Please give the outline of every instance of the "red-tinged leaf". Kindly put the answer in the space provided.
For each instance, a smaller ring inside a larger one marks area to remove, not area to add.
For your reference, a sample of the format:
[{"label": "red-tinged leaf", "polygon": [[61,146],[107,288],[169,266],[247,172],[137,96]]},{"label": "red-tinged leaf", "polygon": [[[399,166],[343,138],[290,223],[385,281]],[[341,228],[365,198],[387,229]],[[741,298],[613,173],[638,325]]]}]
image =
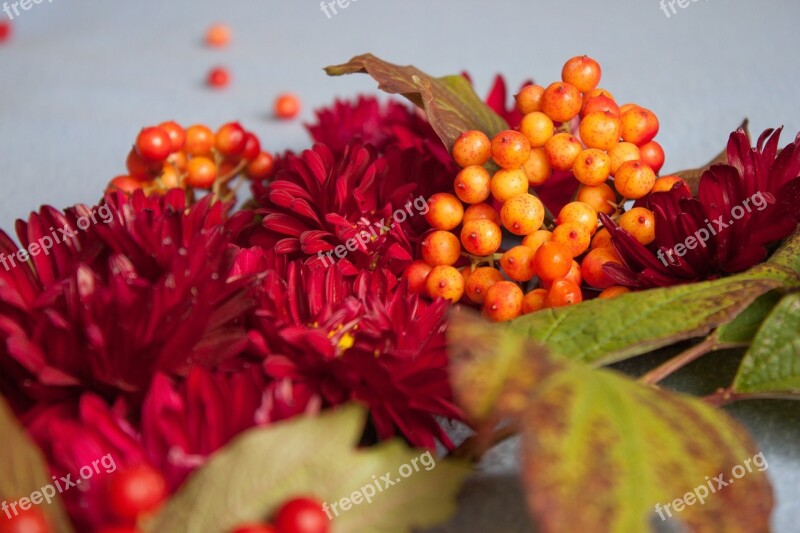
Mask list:
[{"label": "red-tinged leaf", "polygon": [[508,128],[506,121],[496,113],[477,96],[468,80],[459,75],[448,76],[441,78],[432,77],[413,66],[399,66],[382,60],[370,54],[364,54],[353,58],[345,64],[330,66],[325,69],[328,74],[334,76],[356,73],[367,73],[378,82],[378,88],[388,93],[402,95],[426,111],[429,122],[445,145],[450,149],[456,138],[464,131],[474,129],[482,131],[491,137],[500,131]]}]

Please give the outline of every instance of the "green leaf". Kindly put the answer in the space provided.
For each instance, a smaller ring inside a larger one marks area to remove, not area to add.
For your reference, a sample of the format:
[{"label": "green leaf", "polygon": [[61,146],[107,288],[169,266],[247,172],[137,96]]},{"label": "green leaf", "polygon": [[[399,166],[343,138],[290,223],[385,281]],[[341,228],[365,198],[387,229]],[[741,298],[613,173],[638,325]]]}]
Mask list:
[{"label": "green leaf", "polygon": [[756,335],[750,349],[743,359],[733,385],[733,390],[738,393],[787,393],[800,394],[800,332],[800,293],[795,292],[784,297],[769,315]]},{"label": "green leaf", "polygon": [[793,280],[792,287],[800,287],[800,226],[795,231],[769,259],[767,263],[759,266],[766,267],[772,267],[782,269],[784,275]]},{"label": "green leaf", "polygon": [[[411,449],[397,439],[366,449],[356,447],[363,430],[366,414],[362,407],[349,406],[317,416],[295,419],[266,428],[250,430],[216,453],[206,465],[195,472],[148,527],[147,531],[226,533],[242,523],[267,520],[285,500],[305,495],[329,504],[332,533],[363,532],[405,532],[414,527],[428,527],[444,521],[455,511],[455,495],[462,481],[471,472],[467,466],[459,462],[434,460],[430,453]],[[364,487],[364,494],[372,492],[371,503],[363,501],[345,511],[341,509],[341,499],[352,495]],[[386,487],[381,478],[388,473],[395,485]],[[338,515],[332,506],[337,502]],[[377,490],[375,483],[380,483],[381,491]]]},{"label": "green leaf", "polygon": [[714,328],[731,320],[761,295],[783,285],[779,279],[762,279],[762,275],[747,273],[723,279],[631,293],[609,300],[594,299],[575,306],[546,310],[521,317],[509,323],[510,329],[547,345],[555,354],[573,360],[600,365],[608,364],[673,344],[681,340],[704,336]]},{"label": "green leaf", "polygon": [[[0,501],[11,503],[23,497],[30,498],[32,494],[52,483],[44,456],[19,423],[4,399],[0,396],[0,435],[2,435],[2,453],[0,453]],[[65,533],[69,533],[73,531],[70,521],[62,505],[60,496],[56,495],[49,504],[45,501],[36,507],[44,512],[53,530]],[[0,515],[0,522],[5,518]]]},{"label": "green leaf", "polygon": [[378,88],[390,94],[400,94],[425,110],[429,122],[447,148],[451,149],[456,138],[466,130],[477,129],[487,134],[490,138],[501,131],[509,128],[508,124],[479,98],[468,81],[461,76],[450,76],[435,78],[412,66],[399,66],[382,60],[370,54],[355,56],[348,63],[326,67],[325,72],[332,76],[356,73],[367,73],[378,82]]},{"label": "green leaf", "polygon": [[[495,330],[492,325],[463,315],[453,317],[451,326],[459,333],[471,329],[473,336],[450,335],[450,341],[454,346],[454,368],[463,373],[490,372],[501,385],[500,392],[491,391],[501,415],[512,415],[522,430],[523,480],[529,506],[539,531],[570,531],[639,532],[650,531],[651,519],[660,523],[658,511],[666,518],[669,513],[695,531],[768,531],[773,499],[765,472],[768,462],[756,449],[746,431],[730,417],[699,400],[638,384],[612,371],[594,369],[574,363],[550,361],[543,347],[527,342],[473,343],[474,338],[490,337]],[[486,393],[488,389],[469,389],[470,382],[454,380],[454,387],[459,398]],[[715,494],[707,484],[722,473],[722,481],[738,478]],[[687,505],[679,513],[675,508],[675,500],[686,497]],[[533,374],[527,377],[518,375],[526,372],[525,360]]]},{"label": "green leaf", "polygon": [[751,343],[763,321],[772,310],[781,298],[781,294],[777,291],[770,291],[757,299],[733,320],[720,326],[714,333],[714,342],[728,346],[734,345],[745,346]]}]

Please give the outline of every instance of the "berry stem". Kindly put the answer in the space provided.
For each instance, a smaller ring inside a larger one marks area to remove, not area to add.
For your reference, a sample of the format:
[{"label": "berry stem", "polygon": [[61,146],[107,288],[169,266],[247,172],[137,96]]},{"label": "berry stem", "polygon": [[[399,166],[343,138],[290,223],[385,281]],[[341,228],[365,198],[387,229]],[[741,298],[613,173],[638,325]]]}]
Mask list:
[{"label": "berry stem", "polygon": [[654,385],[658,383],[675,372],[706,354],[717,350],[739,347],[743,345],[739,344],[718,342],[715,332],[713,333],[700,343],[684,351],[655,368],[647,373],[639,379],[640,383]]}]

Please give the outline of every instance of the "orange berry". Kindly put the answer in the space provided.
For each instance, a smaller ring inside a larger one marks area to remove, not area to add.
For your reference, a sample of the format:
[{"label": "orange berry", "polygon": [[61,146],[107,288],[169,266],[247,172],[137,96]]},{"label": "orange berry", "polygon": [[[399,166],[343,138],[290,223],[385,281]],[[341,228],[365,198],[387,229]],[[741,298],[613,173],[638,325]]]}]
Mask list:
[{"label": "orange berry", "polygon": [[575,260],[573,260],[569,272],[562,278],[571,281],[580,287],[582,282],[582,276],[580,264]]},{"label": "orange berry", "polygon": [[655,240],[655,226],[654,213],[646,208],[640,207],[634,207],[620,216],[619,221],[619,226],[624,230],[631,234],[639,243],[646,246]]},{"label": "orange berry", "polygon": [[442,230],[451,230],[457,227],[462,221],[464,210],[460,200],[454,195],[447,193],[435,193],[428,201],[429,208],[425,215],[426,220],[432,228]]},{"label": "orange berry", "polygon": [[580,153],[573,165],[573,173],[576,179],[585,185],[594,186],[604,184],[610,175],[611,171],[611,160],[607,153],[602,150],[594,148],[590,148]]},{"label": "orange berry", "polygon": [[572,282],[566,279],[558,279],[553,282],[545,301],[545,305],[550,308],[558,308],[576,304],[582,301],[582,294],[579,286]]},{"label": "orange berry", "polygon": [[541,99],[541,111],[548,115],[553,120],[559,122],[566,122],[578,115],[582,107],[583,99],[581,92],[572,84],[564,82],[555,82],[548,87],[544,92]]},{"label": "orange berry", "polygon": [[539,246],[545,242],[550,242],[552,239],[552,232],[545,230],[539,230],[524,237],[522,241],[522,245],[526,246],[532,249],[534,253],[538,250]]},{"label": "orange berry", "polygon": [[555,127],[551,118],[542,112],[532,112],[523,117],[519,127],[521,132],[528,140],[532,148],[536,148],[543,147],[550,138],[554,135]]},{"label": "orange berry", "polygon": [[457,237],[452,232],[441,230],[435,230],[428,234],[424,239],[422,243],[422,256],[424,261],[432,266],[449,265],[453,265],[459,260],[461,252],[461,246]]},{"label": "orange berry", "polygon": [[524,296],[522,304],[522,313],[525,314],[536,312],[545,308],[545,302],[548,291],[544,289],[540,288],[529,292]]},{"label": "orange berry", "polygon": [[535,252],[529,247],[520,245],[512,248],[505,252],[501,258],[500,263],[504,273],[512,280],[522,282],[531,280],[536,275],[534,263]]},{"label": "orange berry", "polygon": [[478,203],[467,208],[462,219],[462,223],[465,224],[470,221],[477,220],[488,220],[493,222],[498,225],[501,223],[499,213],[490,205],[486,203]]},{"label": "orange berry", "polygon": [[186,174],[186,184],[192,187],[206,189],[211,188],[218,175],[217,165],[211,159],[204,157],[194,157],[188,162]]},{"label": "orange berry", "polygon": [[469,298],[476,303],[483,304],[486,293],[491,286],[498,282],[503,281],[503,275],[498,269],[491,267],[478,267],[469,277],[466,284],[466,293]]},{"label": "orange berry", "polygon": [[629,111],[629,110],[641,108],[638,104],[632,103],[627,103],[620,106],[620,115],[621,115]]},{"label": "orange berry", "polygon": [[535,112],[540,110],[542,93],[543,95],[545,88],[538,85],[532,84],[522,88],[519,94],[515,95],[516,106],[518,111],[523,115],[530,113]]},{"label": "orange berry", "polygon": [[466,301],[471,301],[469,297],[466,293],[466,285],[468,281],[472,274],[472,267],[470,264],[459,269],[460,274],[461,273],[465,286],[464,284],[465,289],[462,297],[466,297]]},{"label": "orange berry", "polygon": [[571,170],[576,159],[583,150],[581,142],[574,136],[568,133],[560,133],[555,135],[545,144],[544,149],[549,162],[553,169],[566,171]]},{"label": "orange berry", "polygon": [[520,169],[529,158],[531,149],[530,143],[526,137],[520,132],[512,130],[505,130],[497,134],[493,139],[491,145],[491,154],[494,161],[501,167],[505,169]]},{"label": "orange berry", "polygon": [[583,93],[589,92],[597,87],[600,81],[602,73],[601,68],[598,62],[585,55],[569,59],[562,68],[562,80],[574,86]]},{"label": "orange berry", "polygon": [[544,220],[544,207],[541,201],[536,196],[525,193],[511,198],[505,202],[501,209],[500,215],[503,226],[516,235],[526,235],[535,231],[541,227]]},{"label": "orange berry", "polygon": [[631,292],[629,288],[622,286],[613,286],[603,290],[598,296],[598,298],[605,299],[611,299],[627,293]]},{"label": "orange berry", "polygon": [[461,234],[461,242],[464,248],[469,253],[480,257],[484,257],[494,253],[498,250],[502,242],[502,231],[500,227],[492,221],[486,220],[474,220],[464,223]]},{"label": "orange berry", "polygon": [[215,144],[215,136],[212,130],[205,126],[198,124],[190,127],[186,129],[185,150],[190,156],[206,156],[210,155]]},{"label": "orange berry", "polygon": [[433,268],[426,278],[426,291],[429,297],[434,299],[440,297],[450,301],[454,303],[459,301],[464,293],[465,285],[463,276],[457,269],[451,266],[444,265],[440,265]]},{"label": "orange berry", "polygon": [[171,154],[167,159],[167,163],[172,165],[180,172],[184,172],[188,163],[188,157],[184,151],[179,151]]},{"label": "orange berry", "polygon": [[613,248],[612,237],[609,231],[605,228],[601,228],[595,235],[592,240],[590,247],[590,249],[603,248]]},{"label": "orange berry", "polygon": [[135,190],[143,189],[146,183],[142,181],[126,175],[119,175],[112,179],[107,186],[106,191],[107,192],[121,191],[127,194],[132,194]]},{"label": "orange berry", "polygon": [[572,222],[580,224],[584,226],[589,230],[591,235],[595,233],[597,229],[598,220],[597,213],[590,205],[582,202],[575,201],[567,204],[562,208],[556,220],[556,224],[560,225],[565,223]]},{"label": "orange berry", "polygon": [[596,97],[601,96],[605,97],[613,101],[615,101],[614,95],[607,90],[602,88],[595,88],[585,93],[584,98],[586,100]]},{"label": "orange berry", "polygon": [[589,285],[596,288],[603,289],[613,286],[616,282],[603,271],[602,266],[610,262],[621,264],[619,257],[612,248],[604,247],[599,247],[590,251],[584,258],[581,265],[581,270],[584,281]]},{"label": "orange berry", "polygon": [[619,107],[613,99],[600,95],[602,96],[586,97],[584,99],[584,104],[580,114],[581,119],[594,112],[607,112],[616,117],[620,117],[620,112]]},{"label": "orange berry", "polygon": [[476,204],[485,201],[491,193],[490,185],[491,181],[491,175],[483,166],[475,165],[470,165],[462,169],[457,175],[455,179],[454,186],[455,193],[461,201],[470,204]]},{"label": "orange berry", "polygon": [[230,41],[231,34],[230,29],[225,25],[220,23],[216,23],[208,28],[205,38],[207,45],[215,47],[225,47]]},{"label": "orange berry", "polygon": [[671,190],[676,183],[681,183],[688,193],[690,190],[688,185],[683,179],[677,176],[669,175],[671,176],[664,176],[657,178],[653,187],[650,193],[661,192],[667,192]]},{"label": "orange berry", "polygon": [[486,134],[478,130],[470,130],[462,133],[455,141],[452,150],[452,156],[456,163],[463,168],[473,165],[483,165],[488,162],[491,155],[491,144],[489,139]]},{"label": "orange berry", "polygon": [[518,195],[527,193],[529,185],[528,179],[524,172],[520,169],[509,170],[505,169],[501,169],[496,172],[492,178],[490,184],[491,193],[494,198],[500,202],[505,202],[511,198]]},{"label": "orange berry", "polygon": [[657,134],[659,130],[659,123],[655,113],[645,108],[638,107],[629,109],[623,113],[620,118],[621,122],[621,134],[623,139],[628,142],[641,146],[652,140]]},{"label": "orange berry", "polygon": [[621,123],[619,118],[609,111],[600,111],[587,114],[580,123],[580,136],[583,143],[590,148],[597,148],[603,150],[609,150],[619,143],[621,133]]},{"label": "orange berry", "polygon": [[530,186],[537,186],[546,182],[552,174],[552,168],[544,148],[533,148],[528,160],[523,167],[523,171],[527,178]]},{"label": "orange berry", "polygon": [[589,248],[591,241],[591,237],[589,229],[584,225],[574,222],[569,222],[558,225],[553,231],[552,241],[564,244],[569,250],[572,257],[577,257],[585,252]]},{"label": "orange berry", "polygon": [[494,284],[487,290],[484,302],[484,310],[489,319],[495,322],[501,322],[511,320],[521,315],[522,311],[523,292],[517,284],[509,281],[501,281]]},{"label": "orange berry", "polygon": [[637,199],[641,198],[649,193],[655,183],[656,176],[652,169],[647,164],[642,161],[629,161],[622,164],[617,171],[614,182],[617,192],[625,198],[632,199]]},{"label": "orange berry", "polygon": [[283,93],[277,97],[274,103],[274,113],[277,118],[283,120],[288,120],[297,116],[300,112],[301,108],[300,100],[294,93]]},{"label": "orange berry", "polygon": [[610,150],[607,152],[611,160],[611,175],[615,176],[620,166],[627,161],[636,161],[641,160],[641,156],[639,148],[634,144],[626,142],[620,142]]},{"label": "orange berry", "polygon": [[540,279],[545,280],[553,280],[564,276],[569,272],[573,258],[569,249],[565,244],[553,241],[549,241],[541,244],[535,254],[534,264],[536,272]]},{"label": "orange berry", "polygon": [[433,268],[432,266],[421,260],[417,260],[410,264],[406,269],[403,276],[408,282],[409,292],[413,294],[422,293],[426,290],[426,278]]},{"label": "orange berry", "polygon": [[159,177],[159,181],[163,189],[168,190],[174,188],[180,188],[181,184],[179,175],[175,168],[170,164],[165,164],[161,176]]},{"label": "orange berry", "polygon": [[650,141],[640,147],[641,159],[647,163],[657,175],[665,163],[665,154],[663,149],[660,144],[655,141]]},{"label": "orange berry", "polygon": [[612,188],[605,182],[595,186],[589,186],[583,185],[579,187],[576,197],[576,201],[585,203],[592,207],[598,213],[603,213],[609,215],[616,210],[615,204],[616,200],[616,196]]}]

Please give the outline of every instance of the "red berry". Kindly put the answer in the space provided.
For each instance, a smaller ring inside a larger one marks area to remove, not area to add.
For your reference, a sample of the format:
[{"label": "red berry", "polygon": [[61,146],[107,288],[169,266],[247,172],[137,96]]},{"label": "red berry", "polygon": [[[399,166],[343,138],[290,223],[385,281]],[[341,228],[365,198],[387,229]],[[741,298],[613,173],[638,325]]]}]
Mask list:
[{"label": "red berry", "polygon": [[115,526],[109,527],[103,529],[98,532],[100,533],[142,533],[141,530],[131,526]]},{"label": "red berry", "polygon": [[282,533],[327,533],[329,530],[330,520],[327,515],[322,506],[318,501],[308,498],[297,498],[286,503],[281,507],[276,516],[275,523],[278,530]]},{"label": "red berry", "polygon": [[297,116],[300,111],[300,101],[298,97],[291,93],[283,93],[276,98],[274,105],[274,112],[276,117],[283,120],[291,119]]},{"label": "red berry", "polygon": [[245,524],[236,528],[232,533],[278,533],[278,530],[270,524]]},{"label": "red berry", "polygon": [[126,160],[126,167],[130,176],[135,179],[142,181],[148,181],[155,177],[159,171],[163,168],[163,164],[156,162],[148,162],[140,156],[134,147],[129,153]]},{"label": "red berry", "polygon": [[217,150],[224,156],[229,157],[237,157],[244,151],[247,140],[247,134],[243,128],[236,122],[231,122],[220,127],[216,134],[215,141]]},{"label": "red berry", "polygon": [[167,132],[171,141],[171,153],[177,152],[183,149],[186,137],[185,130],[179,124],[174,121],[167,121],[159,125],[160,128]]},{"label": "red berry", "polygon": [[120,175],[112,179],[109,183],[106,189],[106,192],[110,192],[121,191],[131,195],[135,191],[143,188],[146,183],[125,175]]},{"label": "red berry", "polygon": [[163,162],[168,157],[172,150],[172,141],[169,134],[163,129],[159,127],[149,127],[141,130],[137,137],[135,145],[137,153],[145,160],[151,162]]},{"label": "red berry", "polygon": [[45,517],[39,509],[33,507],[25,511],[18,512],[9,519],[6,515],[12,511],[8,510],[4,513],[0,513],[0,533],[49,533],[52,531],[49,526]]},{"label": "red berry", "polygon": [[246,174],[250,179],[261,180],[268,178],[271,174],[274,168],[274,157],[268,152],[261,151],[249,164],[246,169]]},{"label": "red berry", "polygon": [[252,161],[258,156],[261,151],[261,147],[260,142],[257,136],[250,132],[246,132],[246,140],[245,147],[241,155],[241,158],[247,161]]},{"label": "red berry", "polygon": [[228,70],[224,67],[214,67],[209,73],[207,79],[207,84],[214,88],[222,88],[227,87],[230,83],[230,75]]},{"label": "red berry", "polygon": [[0,43],[1,43],[9,39],[11,34],[12,26],[10,22],[0,21]]},{"label": "red berry", "polygon": [[141,465],[118,471],[109,481],[107,489],[108,504],[115,515],[124,520],[132,520],[143,514],[157,509],[167,496],[167,488],[165,479],[160,472],[146,465]]}]

